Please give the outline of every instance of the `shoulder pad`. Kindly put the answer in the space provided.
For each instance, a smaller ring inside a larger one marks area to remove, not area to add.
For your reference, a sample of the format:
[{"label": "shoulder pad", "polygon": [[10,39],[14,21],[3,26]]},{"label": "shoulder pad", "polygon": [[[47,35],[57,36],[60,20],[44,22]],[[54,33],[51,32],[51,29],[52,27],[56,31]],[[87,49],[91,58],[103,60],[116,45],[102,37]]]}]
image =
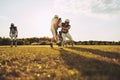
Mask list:
[{"label": "shoulder pad", "polygon": [[65,26],[65,23],[62,23],[62,26]]}]

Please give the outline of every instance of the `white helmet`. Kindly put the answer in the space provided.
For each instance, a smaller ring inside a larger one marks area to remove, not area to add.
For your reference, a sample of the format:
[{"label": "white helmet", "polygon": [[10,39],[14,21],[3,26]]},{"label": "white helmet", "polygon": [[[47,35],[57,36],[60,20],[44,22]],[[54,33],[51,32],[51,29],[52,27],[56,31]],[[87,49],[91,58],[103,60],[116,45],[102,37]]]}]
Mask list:
[{"label": "white helmet", "polygon": [[67,19],[64,21],[69,23],[70,21],[71,20]]},{"label": "white helmet", "polygon": [[58,15],[54,15],[54,18],[58,18]]}]

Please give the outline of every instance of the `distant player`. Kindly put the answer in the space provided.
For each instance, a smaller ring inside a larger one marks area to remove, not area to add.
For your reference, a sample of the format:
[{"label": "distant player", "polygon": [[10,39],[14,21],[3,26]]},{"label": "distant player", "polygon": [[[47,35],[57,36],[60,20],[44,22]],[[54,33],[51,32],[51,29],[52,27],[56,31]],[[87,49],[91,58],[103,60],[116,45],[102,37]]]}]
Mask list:
[{"label": "distant player", "polygon": [[17,43],[18,31],[16,25],[15,27],[13,23],[11,23],[9,37],[10,35],[11,41],[11,47],[13,47],[13,43],[15,42],[15,47],[17,47]]}]

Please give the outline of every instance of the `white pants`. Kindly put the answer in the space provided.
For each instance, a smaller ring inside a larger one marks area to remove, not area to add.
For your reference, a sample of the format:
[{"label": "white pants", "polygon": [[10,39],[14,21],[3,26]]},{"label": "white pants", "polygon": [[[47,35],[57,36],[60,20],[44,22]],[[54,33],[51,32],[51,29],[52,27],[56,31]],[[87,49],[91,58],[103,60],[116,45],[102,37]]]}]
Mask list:
[{"label": "white pants", "polygon": [[72,43],[73,46],[73,41],[72,36],[68,33],[70,32],[67,33],[62,33],[62,40],[63,38],[62,43],[62,48],[64,46],[66,42],[66,38],[68,38]]},{"label": "white pants", "polygon": [[16,42],[17,37],[17,33],[13,34],[10,34],[11,40],[11,41],[15,40]]},{"label": "white pants", "polygon": [[64,40],[65,42],[67,37],[70,41],[73,41],[72,36],[68,33],[62,33],[63,42]]},{"label": "white pants", "polygon": [[56,37],[57,36],[57,32],[53,26],[51,26],[51,30],[53,37]]},{"label": "white pants", "polygon": [[54,26],[51,26],[51,30],[53,37],[51,40],[51,44],[53,41],[57,42],[58,40],[58,36],[57,29],[54,28]]}]

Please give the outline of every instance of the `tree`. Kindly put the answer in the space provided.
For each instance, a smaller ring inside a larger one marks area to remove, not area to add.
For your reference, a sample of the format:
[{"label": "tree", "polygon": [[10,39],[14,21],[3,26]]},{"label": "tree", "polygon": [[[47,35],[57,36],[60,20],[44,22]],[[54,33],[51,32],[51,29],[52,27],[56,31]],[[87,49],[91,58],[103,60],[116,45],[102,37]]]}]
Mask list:
[{"label": "tree", "polygon": [[17,40],[17,44],[20,45],[24,45],[24,41],[22,40]]},{"label": "tree", "polygon": [[2,41],[2,45],[9,45],[10,43],[10,39],[8,38],[3,38]]}]

